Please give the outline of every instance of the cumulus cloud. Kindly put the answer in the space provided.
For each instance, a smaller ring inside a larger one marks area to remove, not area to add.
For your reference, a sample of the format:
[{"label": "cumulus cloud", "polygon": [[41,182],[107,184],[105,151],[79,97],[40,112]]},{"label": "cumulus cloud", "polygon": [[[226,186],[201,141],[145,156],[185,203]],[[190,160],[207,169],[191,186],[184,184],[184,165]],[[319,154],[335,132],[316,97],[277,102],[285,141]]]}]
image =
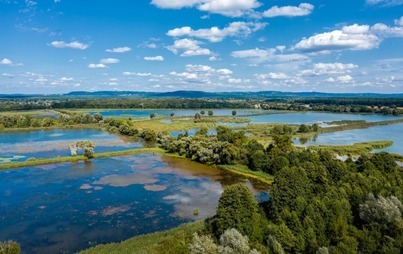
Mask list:
[{"label": "cumulus cloud", "polygon": [[311,14],[314,9],[314,5],[307,3],[302,3],[298,6],[284,6],[282,7],[274,6],[267,10],[267,11],[263,12],[263,16],[265,17],[269,17],[269,18],[281,16],[289,17],[306,16],[310,14]]},{"label": "cumulus cloud", "polygon": [[256,82],[261,85],[270,86],[286,86],[303,85],[307,83],[308,82],[304,79],[300,77],[296,76],[288,75],[282,72],[269,72],[271,73],[261,74],[255,74],[256,78]]},{"label": "cumulus cloud", "polygon": [[281,50],[278,48],[262,49],[257,48],[253,49],[237,51],[232,51],[231,56],[235,58],[249,59],[256,63],[269,62],[275,62],[279,63],[290,62],[295,62],[308,61],[309,59],[308,57],[302,54],[283,54]]},{"label": "cumulus cloud", "polygon": [[201,11],[205,11],[211,13],[220,14],[225,16],[234,17],[238,17],[250,12],[261,5],[257,0],[152,0],[151,3],[159,8],[168,9],[177,9],[194,7]]},{"label": "cumulus cloud", "polygon": [[119,59],[111,58],[107,58],[105,59],[101,59],[100,62],[102,64],[115,64],[120,62],[120,61]]},{"label": "cumulus cloud", "polygon": [[343,75],[345,76],[340,76],[335,78],[329,77],[331,78],[326,79],[326,81],[331,83],[335,82],[344,83],[349,83],[353,81],[353,77],[352,77],[349,75]]},{"label": "cumulus cloud", "polygon": [[197,65],[187,64],[184,72],[178,72],[174,71],[170,73],[170,76],[175,77],[177,82],[181,82],[198,83],[212,84],[213,79],[219,80],[230,79],[233,72],[228,69],[216,69],[210,66],[206,65]]},{"label": "cumulus cloud", "polygon": [[369,25],[360,25],[355,24],[353,25],[344,27],[340,30],[336,30],[315,35],[308,38],[303,39],[295,45],[295,49],[308,52],[322,51],[335,50],[365,50],[372,49],[378,47],[380,43],[380,39],[376,35],[369,33]]},{"label": "cumulus cloud", "polygon": [[[400,26],[391,27],[381,23],[378,23],[371,27],[371,32],[379,36],[380,37],[384,38],[403,37],[403,25],[402,27],[399,22],[398,25]],[[398,21],[401,22],[402,22],[402,18]]]},{"label": "cumulus cloud", "polygon": [[395,25],[402,27],[403,27],[403,16],[401,17],[399,18],[401,19],[396,19],[395,21]]},{"label": "cumulus cloud", "polygon": [[89,63],[88,68],[94,69],[101,68],[107,68],[107,65],[100,63],[98,64],[90,64]]},{"label": "cumulus cloud", "polygon": [[50,43],[51,46],[57,48],[66,48],[77,49],[84,50],[90,47],[88,46],[90,45],[76,41],[70,42],[69,43],[64,41],[54,41]]},{"label": "cumulus cloud", "polygon": [[314,64],[312,69],[303,70],[301,71],[301,75],[312,76],[324,75],[331,74],[339,74],[350,73],[352,69],[357,68],[358,66],[354,64],[350,63],[346,64],[340,63],[318,63]]},{"label": "cumulus cloud", "polygon": [[355,24],[342,27],[341,29],[314,35],[308,38],[304,38],[293,47],[295,49],[307,52],[320,52],[338,50],[370,50],[379,47],[380,43],[386,38],[399,37],[403,37],[403,26],[400,26],[400,20],[395,20],[396,26],[388,26],[382,23],[378,23],[372,26]]},{"label": "cumulus cloud", "polygon": [[144,60],[149,61],[164,61],[164,60],[163,56],[147,56],[149,57],[144,57]]},{"label": "cumulus cloud", "polygon": [[245,37],[256,31],[263,29],[267,25],[266,23],[242,22],[232,22],[226,28],[221,29],[215,26],[210,28],[204,29],[193,30],[191,27],[187,26],[180,28],[176,28],[168,31],[167,34],[168,36],[177,37],[184,37],[182,36],[195,37],[201,39],[209,40],[211,42],[219,42],[228,37]]},{"label": "cumulus cloud", "polygon": [[198,45],[202,44],[201,42],[196,40],[190,39],[182,39],[178,40],[175,40],[174,44],[170,46],[166,47],[166,48],[175,54],[182,52],[180,56],[184,57],[195,56],[206,55],[210,55],[211,53],[212,52],[208,49],[204,48]]},{"label": "cumulus cloud", "polygon": [[273,79],[277,80],[286,79],[290,78],[290,76],[282,72],[277,73],[273,72],[272,72],[265,74],[261,74],[257,76],[259,80],[260,79]]},{"label": "cumulus cloud", "polygon": [[150,73],[145,73],[129,72],[123,72],[123,75],[126,76],[134,76],[143,77],[147,77],[153,75]]},{"label": "cumulus cloud", "polygon": [[215,13],[231,17],[238,17],[243,15],[249,11],[260,6],[259,2],[255,0],[208,0],[201,3],[197,8],[202,11],[206,11],[211,13]]},{"label": "cumulus cloud", "polygon": [[130,47],[124,46],[126,47],[119,47],[110,49],[106,49],[106,52],[113,53],[123,53],[130,52],[132,49]]},{"label": "cumulus cloud", "polygon": [[24,64],[19,63],[15,63],[9,59],[8,58],[4,58],[2,59],[4,60],[0,61],[0,65],[13,66],[21,66]]}]

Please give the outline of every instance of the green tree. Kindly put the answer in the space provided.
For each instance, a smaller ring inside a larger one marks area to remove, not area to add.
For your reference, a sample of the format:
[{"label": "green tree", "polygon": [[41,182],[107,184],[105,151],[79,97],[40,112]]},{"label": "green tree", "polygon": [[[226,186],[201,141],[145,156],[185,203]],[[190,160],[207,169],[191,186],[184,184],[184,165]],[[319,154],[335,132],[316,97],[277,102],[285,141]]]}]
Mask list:
[{"label": "green tree", "polygon": [[237,115],[237,111],[233,110],[232,112],[232,116],[236,116]]},{"label": "green tree", "polygon": [[219,200],[216,216],[213,217],[209,222],[211,226],[212,233],[218,238],[228,229],[233,228],[237,229],[240,233],[249,237],[253,235],[259,222],[260,215],[258,212],[258,204],[249,188],[243,184],[237,184],[230,186],[224,191]]},{"label": "green tree", "polygon": [[208,116],[213,116],[214,114],[215,113],[211,110],[208,110]]},{"label": "green tree", "polygon": [[205,115],[205,111],[203,109],[202,111],[201,109],[200,114],[204,116]]},{"label": "green tree", "polygon": [[309,126],[305,124],[301,124],[298,129],[298,132],[303,133],[308,133],[310,130]]},{"label": "green tree", "polygon": [[155,113],[151,113],[150,115],[150,119],[152,119],[156,117],[156,114]]}]

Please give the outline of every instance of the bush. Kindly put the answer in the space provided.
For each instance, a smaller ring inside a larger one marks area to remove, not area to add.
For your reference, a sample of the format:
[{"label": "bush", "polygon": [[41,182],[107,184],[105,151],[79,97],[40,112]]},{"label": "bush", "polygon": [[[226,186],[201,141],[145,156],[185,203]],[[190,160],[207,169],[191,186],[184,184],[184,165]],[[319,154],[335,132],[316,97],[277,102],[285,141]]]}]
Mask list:
[{"label": "bush", "polygon": [[7,241],[9,242],[0,242],[0,254],[19,254],[20,252],[20,245],[18,243],[11,241]]}]

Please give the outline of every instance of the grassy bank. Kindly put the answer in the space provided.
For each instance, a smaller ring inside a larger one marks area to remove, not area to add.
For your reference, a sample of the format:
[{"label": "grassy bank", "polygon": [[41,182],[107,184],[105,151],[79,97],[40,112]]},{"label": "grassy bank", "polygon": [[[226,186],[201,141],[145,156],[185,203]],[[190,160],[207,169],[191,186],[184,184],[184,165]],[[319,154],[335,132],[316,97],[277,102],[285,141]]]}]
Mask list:
[{"label": "grassy bank", "polygon": [[382,141],[363,142],[357,143],[352,144],[354,145],[336,145],[334,146],[326,145],[310,146],[311,149],[316,150],[325,150],[336,153],[340,155],[349,155],[347,154],[356,155],[360,155],[368,153],[375,149],[381,149],[386,148],[392,145],[393,143],[392,141],[384,140],[380,140]]},{"label": "grassy bank", "polygon": [[152,254],[159,254],[165,253],[169,254],[186,253],[190,253],[188,249],[188,244],[191,242],[194,232],[198,232],[204,230],[204,220],[192,223],[184,224],[176,228],[170,230],[134,237],[120,243],[115,243],[99,245],[79,253],[81,254]]},{"label": "grassy bank", "polygon": [[[0,170],[11,169],[25,167],[44,165],[51,164],[70,162],[75,162],[79,161],[88,160],[85,156],[67,156],[65,157],[50,158],[38,159],[30,160],[22,162],[14,162],[10,163],[0,164]],[[94,158],[103,158],[130,155],[146,153],[152,153],[165,154],[165,151],[159,148],[142,148],[138,149],[133,149],[114,152],[108,152],[96,154],[95,153]]]},{"label": "grassy bank", "polygon": [[248,178],[251,178],[259,180],[258,181],[266,183],[270,185],[272,184],[274,180],[274,176],[268,174],[261,171],[253,171],[247,168],[246,166],[242,165],[221,165],[217,168],[221,169],[237,174],[242,175]]},{"label": "grassy bank", "polygon": [[352,121],[347,121],[342,125],[335,126],[324,128],[320,128],[318,132],[318,134],[319,134],[342,131],[346,130],[359,129],[363,129],[376,126],[388,125],[400,123],[403,123],[403,119],[398,119],[394,120],[391,120],[374,122]]},{"label": "grassy bank", "polygon": [[101,129],[99,125],[97,124],[78,124],[74,125],[58,125],[47,127],[38,127],[18,128],[8,128],[0,129],[0,132],[21,132],[36,131],[40,131],[44,130],[44,131],[48,130],[67,129]]}]

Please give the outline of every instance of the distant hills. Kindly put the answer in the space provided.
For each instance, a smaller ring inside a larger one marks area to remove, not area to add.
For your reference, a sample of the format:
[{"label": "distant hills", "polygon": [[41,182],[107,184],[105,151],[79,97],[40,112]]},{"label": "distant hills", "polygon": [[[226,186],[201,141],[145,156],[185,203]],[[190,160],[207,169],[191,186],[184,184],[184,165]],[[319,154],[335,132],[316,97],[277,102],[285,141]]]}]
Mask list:
[{"label": "distant hills", "polygon": [[311,92],[290,92],[270,91],[248,92],[213,92],[195,91],[181,90],[183,91],[163,92],[149,92],[127,91],[98,91],[94,92],[80,91],[76,91],[64,94],[41,95],[41,94],[30,95],[20,94],[0,94],[0,98],[33,98],[37,97],[54,98],[56,97],[61,98],[77,97],[82,98],[95,98],[99,97],[104,98],[122,97],[133,98],[187,98],[192,99],[196,98],[215,99],[243,99],[285,98],[403,98],[403,93],[397,94],[360,93],[333,93]]}]

